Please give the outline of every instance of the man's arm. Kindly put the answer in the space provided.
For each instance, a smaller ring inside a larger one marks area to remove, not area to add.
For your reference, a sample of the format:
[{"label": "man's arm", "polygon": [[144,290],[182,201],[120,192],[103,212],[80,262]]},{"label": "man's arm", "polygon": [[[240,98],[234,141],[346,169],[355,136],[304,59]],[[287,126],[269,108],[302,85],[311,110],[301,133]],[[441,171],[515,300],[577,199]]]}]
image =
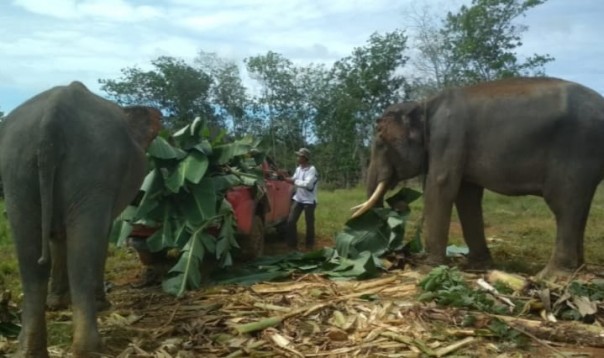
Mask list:
[{"label": "man's arm", "polygon": [[285,180],[287,182],[295,185],[295,181],[297,178],[299,172],[299,168],[296,168],[294,173],[292,177],[286,177]]},{"label": "man's arm", "polygon": [[295,179],[294,182],[295,186],[298,187],[303,188],[310,191],[314,188],[314,184],[316,183],[317,177],[316,168],[313,166],[311,166],[304,177],[304,179]]}]

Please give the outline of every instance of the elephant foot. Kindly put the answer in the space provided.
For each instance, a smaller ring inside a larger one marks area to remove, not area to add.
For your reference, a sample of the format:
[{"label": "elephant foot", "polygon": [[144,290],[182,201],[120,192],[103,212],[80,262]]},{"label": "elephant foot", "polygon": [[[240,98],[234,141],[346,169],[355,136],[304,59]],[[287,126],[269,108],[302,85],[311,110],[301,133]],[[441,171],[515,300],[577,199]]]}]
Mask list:
[{"label": "elephant foot", "polygon": [[76,344],[75,341],[71,348],[73,358],[85,358],[102,357],[106,356],[101,353],[104,351],[104,347],[101,341],[100,337],[97,337],[91,341],[84,344]]},{"label": "elephant foot", "polygon": [[69,294],[49,293],[46,301],[46,305],[49,311],[55,311],[64,310],[68,308],[70,304],[70,299]]},{"label": "elephant foot", "polygon": [[416,271],[417,271],[421,274],[427,274],[435,268],[439,266],[447,264],[447,260],[440,257],[433,256],[423,253],[425,254],[418,254],[413,256],[413,265]]},{"label": "elephant foot", "polygon": [[430,266],[437,267],[435,266],[447,265],[449,261],[445,255],[439,255],[429,254],[429,252],[426,256],[420,259],[422,263],[422,264]]},{"label": "elephant foot", "polygon": [[545,268],[540,271],[537,275],[536,274],[534,279],[554,282],[569,281],[572,277],[575,271],[575,270],[554,265],[548,264]]},{"label": "elephant foot", "polygon": [[72,347],[72,357],[75,358],[86,358],[101,357],[105,357],[105,356],[100,348],[92,350],[74,350]]},{"label": "elephant foot", "polygon": [[420,263],[418,263],[415,267],[415,271],[416,271],[421,275],[426,275],[430,273],[436,266]]},{"label": "elephant foot", "polygon": [[468,258],[463,266],[462,270],[477,271],[481,271],[488,270],[493,268],[493,260],[489,257],[486,258],[482,257],[475,258],[471,257],[468,257]]},{"label": "elephant foot", "polygon": [[[69,308],[71,302],[69,294],[48,293],[46,305],[49,311],[56,311],[65,310]],[[110,308],[111,304],[103,294],[102,297],[97,297],[96,300],[97,310],[98,312],[106,310]]]},{"label": "elephant foot", "polygon": [[46,339],[44,336],[43,340],[39,335],[29,336],[22,330],[18,338],[19,343],[17,352],[14,355],[14,357],[19,358],[50,358],[46,347]]},{"label": "elephant foot", "polygon": [[29,350],[20,350],[14,354],[13,357],[16,358],[49,358],[49,354],[48,354],[47,350],[37,350],[33,351]]}]

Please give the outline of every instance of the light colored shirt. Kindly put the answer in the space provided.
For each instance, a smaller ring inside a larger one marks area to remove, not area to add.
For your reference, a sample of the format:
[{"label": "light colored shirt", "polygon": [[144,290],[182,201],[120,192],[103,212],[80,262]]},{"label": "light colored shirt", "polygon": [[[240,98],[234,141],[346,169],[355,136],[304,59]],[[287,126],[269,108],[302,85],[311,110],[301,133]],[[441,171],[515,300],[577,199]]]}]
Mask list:
[{"label": "light colored shirt", "polygon": [[299,203],[308,204],[312,204],[317,202],[317,188],[318,174],[316,168],[311,165],[307,167],[298,166],[295,171],[294,175],[292,177],[296,190],[293,199]]}]

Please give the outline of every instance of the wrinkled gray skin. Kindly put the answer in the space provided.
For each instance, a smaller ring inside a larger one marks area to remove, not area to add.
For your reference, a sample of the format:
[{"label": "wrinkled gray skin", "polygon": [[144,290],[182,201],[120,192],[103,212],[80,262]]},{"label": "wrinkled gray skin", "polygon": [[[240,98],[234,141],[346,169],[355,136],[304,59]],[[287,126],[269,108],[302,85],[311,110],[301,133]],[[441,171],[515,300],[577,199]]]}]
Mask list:
[{"label": "wrinkled gray skin", "polygon": [[90,92],[78,81],[66,86],[56,87],[42,93],[24,103],[9,114],[0,129],[0,171],[4,188],[6,209],[17,252],[24,294],[22,319],[23,327],[19,339],[19,357],[47,357],[45,313],[45,302],[48,290],[48,280],[52,265],[51,291],[59,297],[69,293],[73,309],[73,352],[75,357],[85,357],[101,350],[101,341],[96,322],[97,304],[95,299],[104,300],[102,287],[109,232],[112,221],[135,196],[146,172],[146,161],[144,151],[159,131],[161,114],[156,110],[143,107],[122,108]]},{"label": "wrinkled gray skin", "polygon": [[580,266],[584,261],[584,231],[593,196],[597,186],[604,176],[604,98],[594,91],[575,83],[549,78],[520,78],[496,81],[446,91],[422,103],[403,103],[390,106],[377,122],[368,178],[368,193],[372,193],[379,182],[385,181],[390,187],[400,181],[426,173],[424,198],[425,202],[427,264],[441,264],[446,262],[446,251],[452,206],[456,206],[469,252],[468,263],[476,268],[491,265],[491,256],[485,240],[481,201],[484,188],[505,195],[533,195],[542,196],[555,216],[557,228],[555,248],[549,262],[538,276],[552,278],[564,275]]}]

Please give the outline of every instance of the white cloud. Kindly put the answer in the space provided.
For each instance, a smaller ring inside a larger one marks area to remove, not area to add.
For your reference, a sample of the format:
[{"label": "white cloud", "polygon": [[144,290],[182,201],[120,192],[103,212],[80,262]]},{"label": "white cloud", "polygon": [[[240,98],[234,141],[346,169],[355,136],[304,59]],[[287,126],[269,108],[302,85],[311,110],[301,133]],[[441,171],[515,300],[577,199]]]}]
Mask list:
[{"label": "white cloud", "polygon": [[91,0],[89,1],[84,1],[80,4],[78,4],[78,12],[82,14],[83,17],[96,17],[120,21],[131,22],[141,21],[154,19],[162,17],[162,11],[159,9],[148,5],[138,6],[134,6],[122,0]]},{"label": "white cloud", "polygon": [[162,11],[158,8],[146,5],[138,6],[134,6],[123,0],[87,0],[83,1],[69,0],[13,0],[14,4],[26,10],[36,14],[63,19],[103,19],[115,21],[132,22],[148,20],[158,18],[162,16]]},{"label": "white cloud", "polygon": [[77,17],[76,0],[57,0],[53,1],[35,0],[14,0],[13,4],[21,7],[26,10],[37,14],[49,16],[66,19]]},{"label": "white cloud", "polygon": [[187,16],[177,23],[192,30],[201,31],[205,31],[215,29],[219,29],[222,27],[236,26],[247,20],[249,15],[241,11],[222,11],[218,12],[205,15],[197,15]]},{"label": "white cloud", "polygon": [[139,53],[144,55],[144,57],[155,58],[159,56],[170,56],[181,57],[190,60],[195,57],[199,50],[198,42],[188,38],[166,35],[161,35],[152,41],[139,45],[138,48]]}]

